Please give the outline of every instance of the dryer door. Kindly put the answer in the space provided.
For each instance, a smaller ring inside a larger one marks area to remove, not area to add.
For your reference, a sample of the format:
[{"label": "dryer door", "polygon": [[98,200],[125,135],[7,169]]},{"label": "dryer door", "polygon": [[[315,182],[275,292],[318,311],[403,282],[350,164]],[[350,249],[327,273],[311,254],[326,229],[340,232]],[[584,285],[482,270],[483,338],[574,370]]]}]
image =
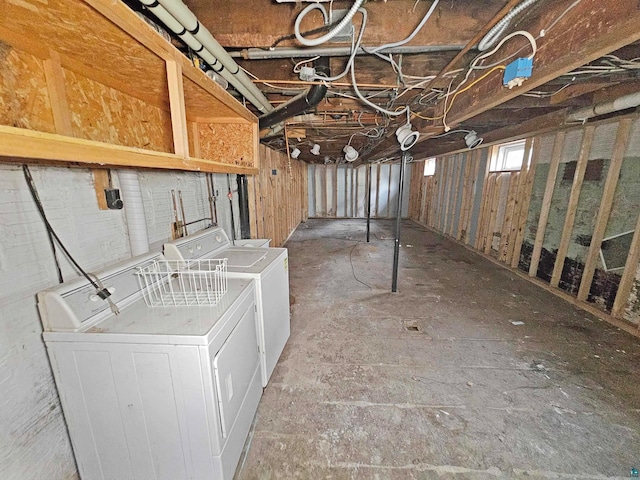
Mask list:
[{"label": "dryer door", "polygon": [[240,411],[247,393],[260,363],[256,328],[255,311],[252,303],[214,358],[213,362],[215,381],[219,404],[223,438],[227,438]]}]

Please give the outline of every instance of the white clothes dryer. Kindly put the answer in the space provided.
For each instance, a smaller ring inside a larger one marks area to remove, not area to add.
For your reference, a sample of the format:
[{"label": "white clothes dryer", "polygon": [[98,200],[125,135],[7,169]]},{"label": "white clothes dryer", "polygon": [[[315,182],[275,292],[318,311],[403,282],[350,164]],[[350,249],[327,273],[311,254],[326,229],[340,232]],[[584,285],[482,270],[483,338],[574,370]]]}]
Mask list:
[{"label": "white clothes dryer", "polygon": [[164,258],[159,254],[147,254],[121,263],[97,273],[120,312],[114,315],[108,303],[96,297],[94,288],[84,277],[38,293],[38,305],[44,329],[44,336],[80,473],[82,480],[195,479],[232,479],[262,393],[254,285],[249,279],[229,279],[224,294],[214,306],[179,306],[149,307],[143,296],[143,285],[139,280],[139,269]]}]

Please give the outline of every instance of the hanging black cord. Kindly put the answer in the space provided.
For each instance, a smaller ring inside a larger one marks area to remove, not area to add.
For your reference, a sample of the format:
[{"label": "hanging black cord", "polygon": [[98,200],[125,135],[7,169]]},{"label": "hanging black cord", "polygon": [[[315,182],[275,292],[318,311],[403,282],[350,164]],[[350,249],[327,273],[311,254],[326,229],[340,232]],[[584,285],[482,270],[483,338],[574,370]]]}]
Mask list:
[{"label": "hanging black cord", "polygon": [[33,178],[27,165],[23,165],[23,173],[32,197],[36,205],[42,219],[45,224],[48,233],[58,244],[64,253],[76,268],[90,283],[96,290],[97,295],[104,300],[112,294],[105,288],[101,288],[99,284],[90,277],[71,255],[53,229],[47,218],[42,204],[39,198]]}]

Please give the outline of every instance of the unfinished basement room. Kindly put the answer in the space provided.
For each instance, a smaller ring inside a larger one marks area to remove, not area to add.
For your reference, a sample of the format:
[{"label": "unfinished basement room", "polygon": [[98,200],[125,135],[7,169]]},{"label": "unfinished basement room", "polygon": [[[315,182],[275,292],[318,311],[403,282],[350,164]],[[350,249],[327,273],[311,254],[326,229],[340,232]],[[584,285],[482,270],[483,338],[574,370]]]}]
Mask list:
[{"label": "unfinished basement room", "polygon": [[631,0],[0,0],[0,480],[491,480],[608,480],[640,477],[640,1]]}]

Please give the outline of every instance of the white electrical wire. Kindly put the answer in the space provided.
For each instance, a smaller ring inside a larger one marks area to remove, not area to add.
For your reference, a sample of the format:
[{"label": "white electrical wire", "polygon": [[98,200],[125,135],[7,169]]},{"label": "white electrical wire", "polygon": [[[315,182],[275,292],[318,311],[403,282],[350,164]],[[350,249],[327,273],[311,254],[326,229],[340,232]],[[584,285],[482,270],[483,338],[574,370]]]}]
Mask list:
[{"label": "white electrical wire", "polygon": [[354,43],[354,39],[352,37],[351,54],[343,72],[338,75],[332,77],[328,77],[320,75],[314,75],[313,79],[322,81],[326,83],[329,82],[337,81],[347,75],[350,69],[354,62],[356,54],[360,46],[367,22],[368,18],[368,12],[363,8],[358,10],[358,13],[361,13],[362,17],[362,22],[357,40]]},{"label": "white electrical wire", "polygon": [[[554,20],[549,26],[541,30],[540,34],[536,38],[535,36],[536,41],[543,37],[550,31],[554,28],[559,21],[567,15],[569,11],[579,4],[583,0],[576,0],[557,17]],[[498,65],[503,64],[507,61],[516,56],[526,47],[523,46],[510,55],[504,58],[489,65],[477,66],[473,69],[488,69]]]},{"label": "white electrical wire", "polygon": [[298,41],[303,45],[308,47],[321,45],[336,36],[343,28],[347,26],[364,1],[365,0],[355,0],[355,1],[351,8],[340,22],[326,34],[320,37],[312,39],[308,39],[303,37],[300,32],[300,25],[304,17],[311,11],[317,9],[321,10],[325,19],[325,23],[327,20],[327,13],[324,7],[319,3],[314,3],[303,9],[297,17],[294,26],[294,33]]},{"label": "white electrical wire", "polygon": [[320,56],[314,56],[314,57],[307,59],[301,61],[295,64],[293,70],[294,73],[299,73],[300,71],[300,65],[302,65],[316,60],[320,58]]}]

